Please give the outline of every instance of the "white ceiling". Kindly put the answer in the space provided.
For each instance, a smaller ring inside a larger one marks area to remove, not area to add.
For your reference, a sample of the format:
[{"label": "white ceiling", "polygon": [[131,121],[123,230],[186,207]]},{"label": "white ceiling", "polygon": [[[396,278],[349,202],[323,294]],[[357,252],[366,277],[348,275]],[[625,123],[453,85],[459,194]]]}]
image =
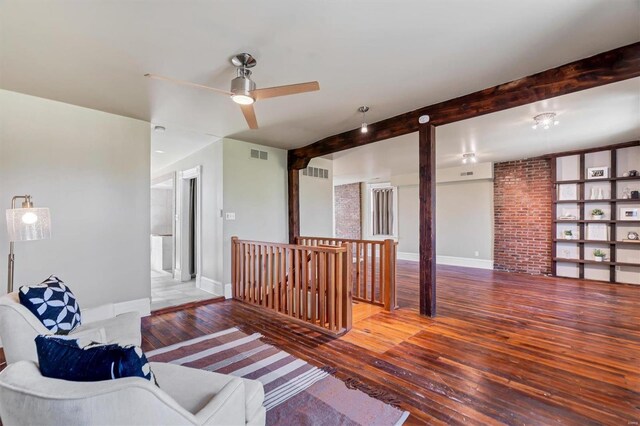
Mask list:
[{"label": "white ceiling", "polygon": [[[228,136],[282,148],[299,147],[327,136],[357,127],[361,116],[355,111],[362,104],[372,107],[367,120],[374,121],[511,80],[640,40],[640,2],[636,0],[455,0],[353,1],[333,0],[209,1],[5,0],[0,2],[0,87],[7,89],[137,118],[162,125],[220,137]],[[258,61],[253,76],[259,87],[318,80],[322,89],[318,92],[262,101],[256,107],[261,130],[249,131],[238,108],[230,100],[210,92],[148,80],[142,75],[151,72],[227,89],[234,72],[228,57],[243,50],[255,55]]]},{"label": "white ceiling", "polygon": [[[436,127],[436,152],[438,168],[460,166],[463,152],[475,152],[480,162],[496,162],[521,159],[551,153],[625,142],[640,139],[640,77],[591,89],[443,126]],[[418,133],[408,135],[337,153],[331,156],[334,160],[334,183],[338,184],[383,179],[388,179],[392,176],[418,172]],[[540,129],[532,130],[533,116],[549,111],[556,112],[560,124],[547,130]]]},{"label": "white ceiling", "polygon": [[151,146],[151,171],[153,173],[203,148],[219,139],[218,137],[173,127],[168,128],[163,132],[154,131],[154,126],[152,123]]}]

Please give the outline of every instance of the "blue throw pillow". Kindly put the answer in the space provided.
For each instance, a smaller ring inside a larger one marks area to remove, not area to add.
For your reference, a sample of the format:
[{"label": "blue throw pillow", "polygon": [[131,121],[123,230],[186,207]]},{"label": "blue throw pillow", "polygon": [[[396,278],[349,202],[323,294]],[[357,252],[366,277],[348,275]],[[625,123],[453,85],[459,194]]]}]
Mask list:
[{"label": "blue throw pillow", "polygon": [[52,336],[40,336],[35,339],[40,370],[43,376],[53,378],[72,381],[95,381],[110,380],[127,377],[139,377],[156,382],[146,357],[140,348],[132,345],[126,346],[121,346],[117,344],[94,344],[84,347],[80,347],[77,340]]},{"label": "blue throw pillow", "polygon": [[62,334],[67,334],[73,330],[81,324],[81,312],[75,297],[69,288],[58,278],[52,275],[39,285],[31,286],[21,286],[19,290],[19,297],[20,303],[32,312],[43,324],[48,329],[55,333]]}]

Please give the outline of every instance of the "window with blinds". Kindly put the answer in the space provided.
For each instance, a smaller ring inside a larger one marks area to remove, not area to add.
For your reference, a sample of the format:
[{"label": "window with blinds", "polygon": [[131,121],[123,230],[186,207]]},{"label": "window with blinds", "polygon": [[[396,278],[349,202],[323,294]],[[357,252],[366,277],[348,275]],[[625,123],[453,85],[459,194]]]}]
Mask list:
[{"label": "window with blinds", "polygon": [[371,232],[373,236],[392,236],[394,233],[395,207],[395,192],[393,187],[385,187],[379,188],[375,187],[371,189]]}]

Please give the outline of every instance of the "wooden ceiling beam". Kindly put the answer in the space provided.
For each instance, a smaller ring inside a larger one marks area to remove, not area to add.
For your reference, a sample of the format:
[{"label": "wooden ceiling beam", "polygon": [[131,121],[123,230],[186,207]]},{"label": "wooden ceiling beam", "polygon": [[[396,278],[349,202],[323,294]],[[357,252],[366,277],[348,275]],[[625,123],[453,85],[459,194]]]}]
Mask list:
[{"label": "wooden ceiling beam", "polygon": [[369,125],[367,133],[361,133],[359,128],[331,136],[301,148],[289,150],[288,166],[293,169],[301,169],[306,167],[311,159],[317,157],[418,131],[419,125],[418,118],[423,115],[430,115],[430,124],[437,126],[451,123],[591,88],[640,76],[640,41],[632,44],[605,52],[516,80],[389,118]]}]

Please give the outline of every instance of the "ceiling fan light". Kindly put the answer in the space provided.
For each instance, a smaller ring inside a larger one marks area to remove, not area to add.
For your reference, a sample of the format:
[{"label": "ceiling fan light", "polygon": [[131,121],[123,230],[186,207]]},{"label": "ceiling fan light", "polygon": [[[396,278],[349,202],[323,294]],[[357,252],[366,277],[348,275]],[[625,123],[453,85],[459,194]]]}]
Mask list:
[{"label": "ceiling fan light", "polygon": [[368,132],[368,128],[367,123],[362,123],[361,128],[361,133],[366,133]]},{"label": "ceiling fan light", "polygon": [[559,125],[559,121],[557,119],[555,122],[554,120],[554,125]]},{"label": "ceiling fan light", "polygon": [[251,97],[246,95],[240,94],[236,94],[231,96],[231,99],[236,103],[242,105],[250,105],[254,103],[256,101]]}]

